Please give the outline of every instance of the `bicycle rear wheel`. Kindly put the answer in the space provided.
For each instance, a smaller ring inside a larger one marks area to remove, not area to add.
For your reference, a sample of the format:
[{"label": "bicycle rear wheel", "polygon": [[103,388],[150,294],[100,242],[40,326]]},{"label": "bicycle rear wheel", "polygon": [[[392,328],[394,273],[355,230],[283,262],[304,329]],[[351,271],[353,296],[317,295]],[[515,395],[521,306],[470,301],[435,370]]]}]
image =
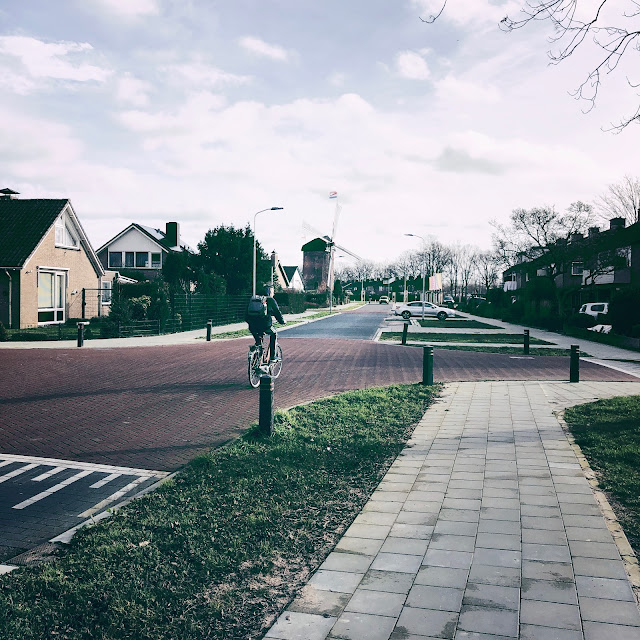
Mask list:
[{"label": "bicycle rear wheel", "polygon": [[261,373],[260,369],[261,359],[261,353],[257,350],[253,351],[250,357],[248,367],[248,373],[250,385],[254,388],[258,387],[260,383],[260,377]]},{"label": "bicycle rear wheel", "polygon": [[274,379],[278,377],[282,369],[282,350],[279,344],[276,346],[275,361],[270,367],[271,375]]}]

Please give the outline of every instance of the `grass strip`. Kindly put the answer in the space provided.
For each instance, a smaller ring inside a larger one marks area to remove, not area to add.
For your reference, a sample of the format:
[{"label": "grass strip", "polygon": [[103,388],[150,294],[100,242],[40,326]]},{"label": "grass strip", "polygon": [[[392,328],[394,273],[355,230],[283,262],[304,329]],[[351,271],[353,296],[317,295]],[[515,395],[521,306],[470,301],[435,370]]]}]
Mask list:
[{"label": "grass strip", "polygon": [[328,554],[366,502],[435,395],[436,387],[405,385],[351,392],[278,413],[276,435],[263,439],[254,431],[227,446],[195,459],[173,479],[154,492],[130,503],[107,519],[80,531],[52,563],[21,569],[0,577],[0,628],[10,640],[55,639],[69,640],[250,639],[258,639]]},{"label": "grass strip", "polygon": [[597,474],[600,486],[608,495],[610,503],[625,532],[636,554],[640,552],[640,395],[607,399],[566,409],[564,417],[575,439],[592,468]]},{"label": "grass strip", "polygon": [[[426,342],[449,342],[472,343],[495,343],[516,344],[523,343],[523,335],[519,334],[474,334],[452,333],[420,333],[408,332],[407,340]],[[382,340],[398,340],[402,338],[402,332],[383,332],[380,338]],[[542,344],[547,345],[552,343],[534,337],[530,337],[530,344]]]},{"label": "grass strip", "polygon": [[418,319],[418,323],[423,327],[431,328],[430,327],[448,328],[491,329],[500,331],[504,328],[474,320],[464,320],[448,319],[445,321],[440,321],[436,319]]}]

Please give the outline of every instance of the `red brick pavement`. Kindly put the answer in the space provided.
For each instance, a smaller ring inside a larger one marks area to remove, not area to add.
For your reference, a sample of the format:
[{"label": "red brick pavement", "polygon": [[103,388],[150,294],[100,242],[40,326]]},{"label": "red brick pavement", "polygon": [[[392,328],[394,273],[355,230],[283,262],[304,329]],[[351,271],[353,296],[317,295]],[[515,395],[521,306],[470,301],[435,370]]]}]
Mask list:
[{"label": "red brick pavement", "polygon": [[[258,392],[247,385],[246,355],[249,339],[175,346],[102,349],[0,350],[0,448],[2,452],[162,470],[174,470],[199,453],[228,441],[258,419]],[[419,381],[422,373],[422,349],[365,341],[322,339],[309,340],[281,337],[285,360],[282,374],[276,383],[276,405],[283,408],[350,389]],[[434,377],[440,381],[497,379],[508,380],[567,380],[568,358],[540,357],[519,360],[507,355],[435,350]],[[631,376],[582,361],[580,374],[583,380],[638,380]]]}]

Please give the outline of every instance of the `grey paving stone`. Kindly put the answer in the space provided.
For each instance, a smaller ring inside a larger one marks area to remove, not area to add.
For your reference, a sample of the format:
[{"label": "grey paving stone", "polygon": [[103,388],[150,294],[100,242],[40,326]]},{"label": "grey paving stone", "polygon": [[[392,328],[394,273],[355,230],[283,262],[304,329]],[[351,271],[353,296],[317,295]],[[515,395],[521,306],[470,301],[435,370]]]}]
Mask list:
[{"label": "grey paving stone", "polygon": [[391,526],[395,521],[396,513],[376,512],[367,511],[360,514],[356,517],[353,523],[356,524],[369,524],[387,526]]},{"label": "grey paving stone", "polygon": [[431,539],[431,543],[428,549],[442,549],[454,551],[462,551],[473,552],[475,548],[475,539],[470,536],[443,534],[438,534],[434,533]]},{"label": "grey paving stone", "polygon": [[481,489],[449,489],[446,493],[446,498],[467,499],[472,499],[477,500],[482,499],[483,493]]},{"label": "grey paving stone", "polygon": [[615,560],[620,558],[620,554],[617,547],[612,541],[608,542],[602,542],[580,541],[570,540],[569,545],[572,555],[576,556]]},{"label": "grey paving stone", "polygon": [[334,550],[344,552],[370,556],[371,555],[375,555],[380,549],[384,541],[343,536],[336,546]]},{"label": "grey paving stone", "polygon": [[439,514],[439,519],[443,520],[467,522],[479,522],[480,510],[445,509],[442,509]]},{"label": "grey paving stone", "polygon": [[519,522],[521,518],[519,509],[506,509],[490,507],[483,507],[481,510],[482,519],[489,519],[506,521]]},{"label": "grey paving stone", "polygon": [[413,586],[407,598],[406,604],[410,607],[459,612],[462,602],[464,591],[460,589],[438,586],[417,584]]},{"label": "grey paving stone", "polygon": [[407,492],[399,491],[382,491],[376,490],[370,499],[380,502],[404,502],[407,498]]},{"label": "grey paving stone", "polygon": [[401,524],[414,524],[430,526],[434,526],[438,519],[438,513],[427,513],[415,511],[401,511],[397,516],[396,523]]},{"label": "grey paving stone", "polygon": [[520,551],[521,546],[520,535],[513,535],[494,533],[478,533],[476,541],[476,546],[483,548],[489,548]]},{"label": "grey paving stone", "polygon": [[345,535],[353,537],[374,539],[378,539],[382,540],[386,538],[391,528],[390,526],[368,525],[364,525],[352,524],[347,531]]},{"label": "grey paving stone", "polygon": [[487,634],[475,632],[471,632],[462,630],[457,630],[454,640],[512,640],[512,638],[505,636],[499,636],[492,634]]},{"label": "grey paving stone", "polygon": [[486,486],[482,493],[483,497],[508,498],[518,498],[519,492],[515,489],[498,488],[494,487]]},{"label": "grey paving stone", "polygon": [[402,511],[412,511],[426,513],[431,513],[438,514],[441,509],[441,502],[428,502],[422,501],[408,500],[403,503]]},{"label": "grey paving stone", "polygon": [[571,556],[568,545],[537,544],[531,543],[522,543],[522,558],[528,560],[537,560],[555,562],[571,562]]},{"label": "grey paving stone", "polygon": [[612,542],[613,539],[609,530],[599,528],[595,529],[591,528],[575,527],[567,527],[565,530],[568,539],[577,541],[600,542]]},{"label": "grey paving stone", "polygon": [[467,582],[467,578],[469,573],[467,569],[461,569],[448,567],[428,566],[422,566],[415,579],[415,584],[417,584],[464,589]]},{"label": "grey paving stone", "polygon": [[396,622],[396,618],[345,611],[336,622],[331,631],[331,638],[339,638],[347,640],[389,640]]},{"label": "grey paving stone", "polygon": [[429,544],[429,540],[425,539],[414,539],[389,537],[384,542],[380,550],[385,553],[389,553],[413,555],[424,556]]},{"label": "grey paving stone", "polygon": [[418,524],[397,523],[392,526],[389,536],[403,538],[412,538],[424,540],[428,540],[431,538],[434,528],[433,526],[422,525]]},{"label": "grey paving stone", "polygon": [[415,482],[411,481],[407,481],[403,482],[396,480],[389,480],[387,475],[384,479],[377,487],[377,491],[396,491],[407,492],[411,491],[414,487]]},{"label": "grey paving stone", "polygon": [[277,638],[283,640],[324,640],[332,627],[336,623],[336,618],[332,617],[325,617],[321,615],[284,611],[266,635],[265,638]]},{"label": "grey paving stone", "polygon": [[640,640],[640,629],[637,627],[591,622],[586,621],[584,624],[584,636],[585,640]]},{"label": "grey paving stone", "polygon": [[561,517],[561,510],[556,506],[546,506],[540,505],[522,504],[521,509],[522,516],[550,518],[550,517],[559,518]]},{"label": "grey paving stone", "polygon": [[469,552],[444,550],[440,549],[428,549],[422,564],[426,565],[468,569],[471,565],[474,554]]},{"label": "grey paving stone", "polygon": [[519,568],[521,564],[521,551],[494,549],[487,549],[477,547],[474,554],[473,563],[495,566],[515,568]]},{"label": "grey paving stone", "polygon": [[373,560],[374,556],[367,556],[363,555],[339,552],[334,552],[329,555],[319,569],[336,571],[351,572],[364,574],[369,568]]},{"label": "grey paving stone", "polygon": [[511,498],[495,497],[491,497],[483,496],[482,501],[482,508],[501,508],[512,509],[516,510],[520,509],[520,501],[517,497]]},{"label": "grey paving stone", "polygon": [[595,558],[573,557],[573,566],[576,576],[581,575],[595,577],[609,578],[626,580],[627,578],[622,562],[619,560],[599,559]]},{"label": "grey paving stone", "polygon": [[571,493],[563,493],[559,492],[556,494],[558,501],[560,505],[569,503],[570,504],[582,503],[585,504],[593,504],[595,499],[593,494],[590,490],[589,493],[583,493],[579,494]]},{"label": "grey paving stone", "polygon": [[580,596],[579,601],[582,618],[586,621],[599,622],[640,627],[640,614],[636,602],[616,601],[614,606],[610,599],[592,598]]},{"label": "grey paving stone", "polygon": [[570,503],[564,502],[560,504],[560,506],[563,515],[574,515],[597,516],[602,516],[601,512],[597,504],[593,503]]},{"label": "grey paving stone", "polygon": [[558,507],[558,502],[555,496],[551,491],[547,495],[530,495],[524,494],[520,496],[520,502],[524,505],[541,506]]},{"label": "grey paving stone", "polygon": [[600,528],[606,528],[606,524],[603,517],[601,515],[597,516],[564,515],[563,515],[563,520],[566,527],[577,527]]},{"label": "grey paving stone", "polygon": [[508,586],[491,585],[480,583],[473,583],[470,581],[465,591],[463,602],[466,605],[470,605],[484,607],[492,607],[500,609],[507,609],[518,610],[520,598],[520,588]]},{"label": "grey paving stone", "polygon": [[505,609],[498,609],[487,607],[477,607],[464,605],[461,611],[458,626],[459,630],[506,636],[507,637],[516,638],[518,633],[518,616],[517,611]]},{"label": "grey paving stone", "polygon": [[481,506],[481,499],[470,499],[460,498],[446,497],[442,504],[443,508],[449,509],[464,510],[479,510]]},{"label": "grey paving stone", "polygon": [[402,594],[364,589],[358,589],[353,595],[346,606],[345,610],[361,613],[365,613],[383,616],[398,617],[406,600],[406,595]]},{"label": "grey paving stone", "polygon": [[566,629],[555,629],[548,627],[534,625],[522,624],[520,630],[520,640],[583,640],[583,636],[582,631]]},{"label": "grey paving stone", "polygon": [[574,577],[572,567],[570,563],[545,562],[524,560],[522,564],[522,574],[523,578],[558,581],[560,580],[573,581]]},{"label": "grey paving stone", "polygon": [[363,509],[363,513],[366,512],[377,512],[398,513],[403,506],[404,502],[387,502],[372,500],[370,499],[367,503]]},{"label": "grey paving stone", "polygon": [[437,638],[442,638],[453,639],[456,627],[456,623],[458,616],[457,612],[452,612],[405,607],[402,612],[398,621],[396,629],[399,638],[404,637],[400,634],[412,634]]},{"label": "grey paving stone", "polygon": [[312,584],[307,584],[289,607],[289,610],[302,613],[308,613],[326,616],[331,616],[336,619],[343,611],[351,596],[346,593],[332,592],[315,588]]},{"label": "grey paving stone", "polygon": [[390,571],[402,573],[416,574],[420,568],[422,558],[419,556],[402,554],[386,553],[381,552],[376,557],[371,566],[371,569],[379,571]]},{"label": "grey paving stone", "polygon": [[564,530],[565,524],[561,518],[547,518],[541,517],[523,516],[521,520],[523,529],[549,530],[562,531]]},{"label": "grey paving stone", "polygon": [[469,582],[508,587],[519,587],[521,580],[521,573],[520,568],[514,568],[500,567],[488,565],[478,564],[474,562],[471,567],[469,575]]},{"label": "grey paving stone", "polygon": [[347,572],[318,570],[308,582],[317,589],[345,593],[353,593],[360,582],[364,574]]},{"label": "grey paving stone", "polygon": [[439,520],[436,524],[434,531],[434,534],[451,534],[458,535],[475,536],[478,530],[478,523],[474,522],[465,522],[455,521]]},{"label": "grey paving stone", "polygon": [[562,580],[555,581],[535,579],[523,578],[522,583],[522,599],[542,601],[576,605],[578,602],[577,597],[576,588],[573,582]]},{"label": "grey paving stone", "polygon": [[528,485],[525,484],[519,487],[519,492],[520,496],[556,496],[556,492],[554,487],[550,486]]},{"label": "grey paving stone", "polygon": [[634,598],[632,590],[628,580],[624,580],[607,578],[598,578],[586,576],[576,576],[576,585],[578,594],[582,597],[600,598],[633,602]]},{"label": "grey paving stone", "polygon": [[522,624],[528,624],[575,630],[581,630],[580,609],[575,605],[563,604],[533,600],[522,600],[521,604],[520,619]]},{"label": "grey paving stone", "polygon": [[514,535],[519,535],[521,530],[520,522],[486,519],[481,516],[478,526],[478,533],[490,533]]},{"label": "grey paving stone", "polygon": [[393,593],[407,594],[412,586],[414,579],[414,574],[386,571],[370,570],[363,578],[358,588]]}]

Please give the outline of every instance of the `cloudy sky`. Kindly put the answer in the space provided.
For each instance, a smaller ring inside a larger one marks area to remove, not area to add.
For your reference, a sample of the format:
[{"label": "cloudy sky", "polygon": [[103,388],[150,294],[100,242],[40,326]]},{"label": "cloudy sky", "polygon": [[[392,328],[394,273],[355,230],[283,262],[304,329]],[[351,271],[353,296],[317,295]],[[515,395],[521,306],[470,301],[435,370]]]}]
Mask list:
[{"label": "cloudy sky", "polygon": [[418,243],[405,232],[489,249],[491,240],[490,220],[506,221],[513,208],[549,204],[563,210],[576,200],[592,201],[611,183],[640,172],[637,125],[616,136],[602,130],[635,109],[637,97],[625,84],[624,69],[607,77],[595,110],[585,115],[585,105],[569,95],[589,71],[593,53],[587,49],[560,66],[548,66],[549,26],[542,24],[506,35],[497,26],[504,14],[516,15],[522,0],[451,0],[441,18],[432,26],[419,20],[439,9],[436,0],[58,0],[0,3],[0,121],[0,173],[3,183],[27,197],[69,197],[96,249],[133,221],[160,228],[169,220],[180,221],[183,240],[195,247],[208,229],[223,223],[244,227],[259,209],[281,205],[285,211],[264,213],[257,217],[257,236],[267,250],[277,250],[285,264],[301,264],[300,244],[314,237],[303,222],[329,234],[335,208],[328,192],[337,190],[342,209],[336,241],[366,259],[390,260]]}]

